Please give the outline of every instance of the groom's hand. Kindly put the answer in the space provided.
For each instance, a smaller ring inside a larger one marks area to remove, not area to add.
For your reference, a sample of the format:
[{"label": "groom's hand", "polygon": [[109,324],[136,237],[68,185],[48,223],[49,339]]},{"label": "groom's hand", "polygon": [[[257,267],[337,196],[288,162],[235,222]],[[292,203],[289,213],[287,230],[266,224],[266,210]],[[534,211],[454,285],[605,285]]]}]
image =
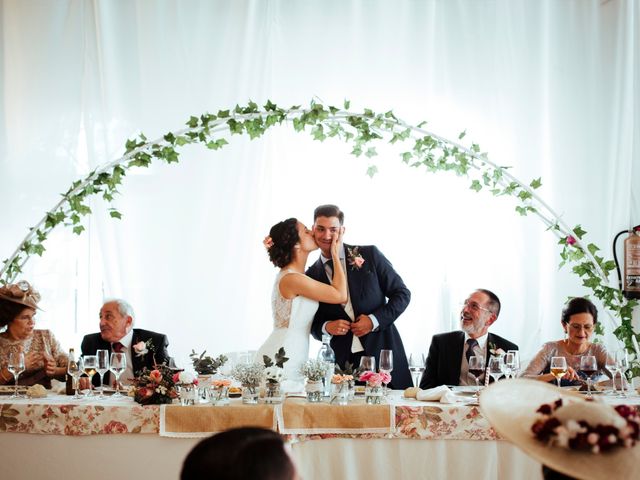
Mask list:
[{"label": "groom's hand", "polygon": [[333,336],[339,336],[347,334],[351,328],[351,322],[347,320],[335,320],[327,322],[326,327],[327,332]]},{"label": "groom's hand", "polygon": [[359,315],[356,319],[351,325],[351,329],[354,335],[359,337],[369,333],[373,330],[373,323],[368,315]]}]

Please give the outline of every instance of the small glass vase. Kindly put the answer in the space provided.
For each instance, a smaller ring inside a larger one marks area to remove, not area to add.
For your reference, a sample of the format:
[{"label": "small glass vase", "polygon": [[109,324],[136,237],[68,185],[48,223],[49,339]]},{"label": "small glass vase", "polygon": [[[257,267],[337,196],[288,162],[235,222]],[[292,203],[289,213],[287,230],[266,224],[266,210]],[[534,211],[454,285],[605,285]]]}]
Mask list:
[{"label": "small glass vase", "polygon": [[229,404],[228,390],[228,386],[212,386],[209,390],[209,400],[212,405],[221,406]]},{"label": "small glass vase", "polygon": [[313,403],[317,403],[321,402],[323,394],[323,384],[322,380],[318,380],[314,381],[308,379],[305,386],[305,390],[307,394],[307,398],[308,402]]},{"label": "small glass vase", "polygon": [[348,404],[350,391],[349,387],[349,383],[350,382],[346,381],[341,383],[335,384],[332,385],[333,389],[330,403],[343,406]]},{"label": "small glass vase", "polygon": [[258,400],[259,394],[257,385],[243,385],[242,392],[242,404],[249,404],[253,405],[258,404]]},{"label": "small glass vase", "polygon": [[381,404],[383,396],[383,386],[368,386],[368,384],[365,388],[365,400],[366,404]]},{"label": "small glass vase", "polygon": [[269,404],[278,404],[282,403],[283,399],[281,391],[281,386],[279,382],[267,382],[265,388],[265,392],[264,403]]},{"label": "small glass vase", "polygon": [[188,406],[195,405],[198,394],[198,390],[196,386],[192,384],[184,384],[178,386],[179,392],[178,390],[180,402],[181,406]]}]

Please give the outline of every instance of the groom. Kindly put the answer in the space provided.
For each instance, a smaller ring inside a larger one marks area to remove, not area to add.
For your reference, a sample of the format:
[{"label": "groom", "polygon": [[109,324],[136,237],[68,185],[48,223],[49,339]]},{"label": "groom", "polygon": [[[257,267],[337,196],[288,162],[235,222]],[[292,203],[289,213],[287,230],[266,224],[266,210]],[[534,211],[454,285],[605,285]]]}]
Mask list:
[{"label": "groom", "polygon": [[[409,304],[410,293],[401,278],[395,271],[390,263],[376,246],[352,246],[344,244],[341,250],[341,260],[348,279],[348,299],[345,305],[320,304],[312,324],[311,332],[315,339],[321,340],[323,332],[332,335],[331,346],[335,352],[337,364],[344,368],[346,361],[358,366],[362,355],[374,356],[378,366],[381,349],[393,350],[393,366],[391,388],[402,389],[413,386],[402,341],[394,323]],[[344,229],[344,214],[336,205],[321,205],[314,210],[313,236],[321,251],[321,256],[306,272],[311,278],[328,284],[333,274],[330,249],[333,235]]]}]

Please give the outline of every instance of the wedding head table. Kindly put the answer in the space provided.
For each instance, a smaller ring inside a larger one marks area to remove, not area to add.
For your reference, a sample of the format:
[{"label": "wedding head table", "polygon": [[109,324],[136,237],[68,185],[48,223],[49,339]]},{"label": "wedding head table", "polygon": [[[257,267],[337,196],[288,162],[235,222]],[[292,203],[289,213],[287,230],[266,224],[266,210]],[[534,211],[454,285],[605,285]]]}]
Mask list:
[{"label": "wedding head table", "polygon": [[[241,426],[260,426],[273,429],[284,435],[289,442],[300,473],[307,480],[317,478],[387,479],[392,478],[500,478],[540,479],[540,465],[507,442],[499,440],[476,404],[423,402],[402,398],[402,392],[393,391],[383,405],[367,405],[358,397],[347,406],[308,403],[305,399],[292,397],[277,405],[245,405],[233,398],[228,406],[194,405],[140,406],[129,397],[100,399],[93,397],[78,399],[61,395],[51,395],[38,399],[12,399],[0,395],[0,449],[2,453],[3,477],[15,479],[54,478],[63,475],[89,475],[93,478],[111,478],[119,472],[126,472],[127,477],[178,478],[183,459],[195,443],[214,432]],[[637,397],[624,402],[640,404]]]}]

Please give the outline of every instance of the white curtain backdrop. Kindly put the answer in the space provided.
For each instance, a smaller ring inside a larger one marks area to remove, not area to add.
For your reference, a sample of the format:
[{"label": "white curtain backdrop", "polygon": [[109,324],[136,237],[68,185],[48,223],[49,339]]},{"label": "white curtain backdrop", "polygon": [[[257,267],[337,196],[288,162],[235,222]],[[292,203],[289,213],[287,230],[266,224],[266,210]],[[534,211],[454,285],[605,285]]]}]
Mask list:
[{"label": "white curtain backdrop", "polygon": [[[269,99],[283,106],[306,105],[313,99],[340,106],[350,98],[352,110],[390,110],[413,125],[427,119],[430,130],[453,139],[462,131],[522,181],[542,177],[541,196],[571,225],[581,224],[606,257],[611,257],[611,240],[618,231],[640,223],[640,47],[640,8],[636,0],[300,1],[4,0],[0,1],[0,204],[2,208],[0,259],[8,258],[27,232],[71,184],[97,166],[122,156],[126,139],[142,131],[151,139],[183,127],[189,116]],[[527,359],[546,341],[562,337],[559,316],[565,297],[588,293],[568,268],[558,269],[558,242],[537,219],[518,216],[513,199],[469,191],[467,179],[412,169],[401,162],[398,149],[382,148],[375,162],[381,172],[371,180],[365,174],[370,161],[349,156],[349,147],[337,141],[316,142],[283,126],[254,141],[235,136],[228,147],[214,153],[196,145],[185,150],[179,165],[156,165],[129,173],[115,202],[124,219],[112,220],[101,200],[90,203],[94,212],[82,237],[60,228],[47,242],[45,255],[31,259],[23,275],[44,293],[38,326],[52,329],[65,348],[78,347],[83,335],[97,330],[99,308],[104,297],[122,296],[136,308],[138,326],[168,333],[171,351],[183,365],[191,349],[215,353],[257,348],[271,330],[270,294],[275,271],[260,244],[272,224],[293,215],[310,226],[315,205],[336,202],[346,213],[347,243],[379,245],[413,292],[410,306],[397,322],[407,350],[426,353],[432,334],[457,328],[460,304],[474,287],[490,288],[502,298],[503,311],[492,330],[518,343]],[[604,340],[615,348],[610,334]]]}]

